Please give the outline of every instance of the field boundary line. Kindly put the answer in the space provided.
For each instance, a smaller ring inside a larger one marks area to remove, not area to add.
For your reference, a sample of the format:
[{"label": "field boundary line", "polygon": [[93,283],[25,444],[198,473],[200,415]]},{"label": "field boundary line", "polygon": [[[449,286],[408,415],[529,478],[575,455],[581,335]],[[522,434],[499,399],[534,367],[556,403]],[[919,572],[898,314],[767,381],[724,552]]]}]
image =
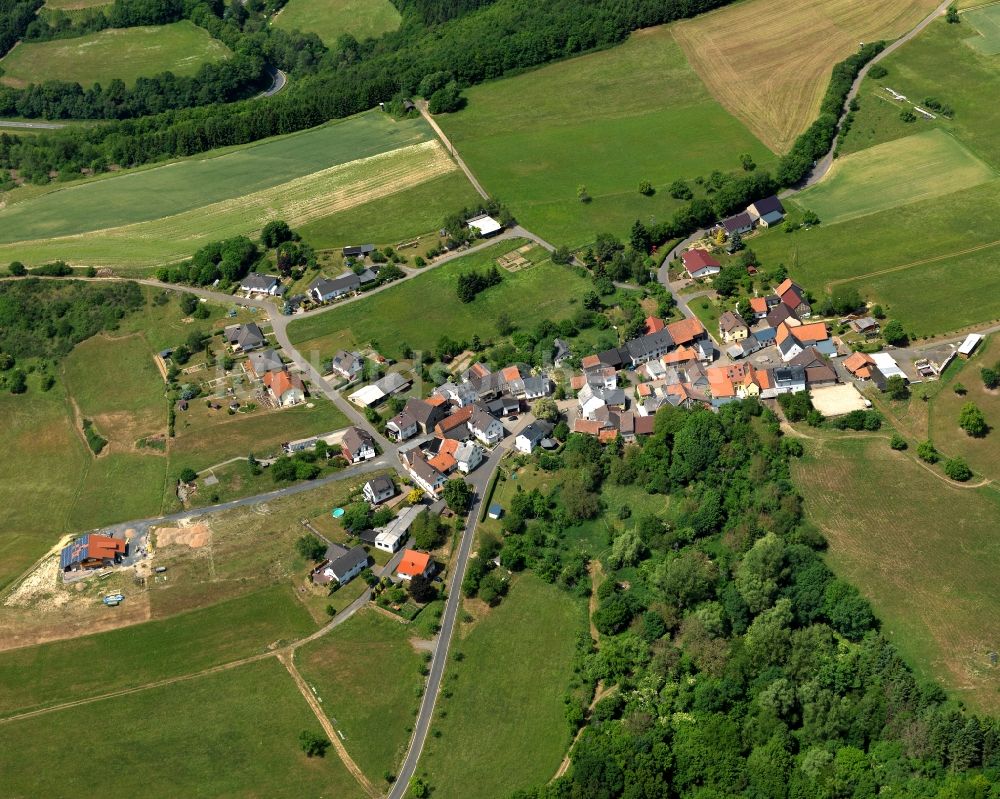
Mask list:
[{"label": "field boundary line", "polygon": [[962,250],[919,260],[896,266],[859,275],[828,281],[823,288],[828,290],[835,286],[880,276],[931,263],[935,263],[992,248],[1000,245],[1000,240],[993,241]]},{"label": "field boundary line", "polygon": [[344,765],[369,796],[374,798],[381,795],[375,788],[348,753],[335,729],[310,688],[292,660],[293,652],[284,652],[277,655],[278,659],[285,667],[299,691],[302,695],[324,730]]}]

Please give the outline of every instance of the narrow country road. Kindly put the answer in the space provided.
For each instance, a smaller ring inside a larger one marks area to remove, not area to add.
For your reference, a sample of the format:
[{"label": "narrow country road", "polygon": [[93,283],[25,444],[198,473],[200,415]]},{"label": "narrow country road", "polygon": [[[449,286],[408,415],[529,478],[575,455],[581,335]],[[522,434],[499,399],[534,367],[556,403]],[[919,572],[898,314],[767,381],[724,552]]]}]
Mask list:
[{"label": "narrow country road", "polygon": [[64,124],[45,122],[32,122],[18,121],[0,120],[0,128],[32,129],[51,130],[55,130],[65,128]]},{"label": "narrow country road", "polygon": [[455,149],[450,140],[429,112],[426,100],[417,100],[416,105],[420,113],[434,131],[477,192],[484,199],[489,199],[490,196]]}]

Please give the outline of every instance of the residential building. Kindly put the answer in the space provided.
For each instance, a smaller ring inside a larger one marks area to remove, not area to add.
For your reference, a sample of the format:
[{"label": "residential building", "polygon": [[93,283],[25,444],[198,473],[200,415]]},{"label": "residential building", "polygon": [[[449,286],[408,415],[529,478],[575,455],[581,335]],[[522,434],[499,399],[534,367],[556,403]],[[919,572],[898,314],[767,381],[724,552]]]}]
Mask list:
[{"label": "residential building", "polygon": [[251,322],[246,324],[238,324],[229,326],[224,329],[224,335],[228,343],[235,352],[243,352],[247,353],[264,347],[266,343],[264,335],[256,323]]},{"label": "residential building", "polygon": [[749,335],[749,327],[743,319],[736,312],[728,310],[721,315],[719,322],[719,329],[722,340],[727,343],[734,343],[746,339]]},{"label": "residential building", "polygon": [[404,409],[387,423],[386,428],[386,432],[389,438],[397,442],[404,441],[416,435],[419,430],[416,419],[408,411]]},{"label": "residential building", "polygon": [[[784,209],[779,199],[776,196],[772,195],[761,200],[756,201],[746,208],[746,213],[754,224],[761,224],[760,220],[767,217],[773,220],[776,212],[778,215],[777,221],[784,217]],[[764,225],[773,224],[777,222],[772,221]]]},{"label": "residential building", "polygon": [[858,379],[863,380],[871,379],[872,375],[872,368],[875,367],[875,362],[868,353],[859,352],[855,352],[844,359],[843,364],[844,368],[853,376]]},{"label": "residential building", "polygon": [[403,580],[412,580],[415,576],[429,577],[433,572],[433,562],[429,554],[410,549],[404,551],[401,561],[397,568],[397,576]]},{"label": "residential building", "polygon": [[263,275],[255,272],[251,272],[240,281],[240,290],[244,292],[249,296],[279,296],[284,292],[279,277],[270,275]]},{"label": "residential building", "polygon": [[414,505],[405,510],[385,527],[376,531],[374,546],[378,549],[394,555],[406,542],[409,537],[409,531],[415,519],[425,508],[421,505]]},{"label": "residential building", "polygon": [[347,380],[352,381],[360,377],[363,372],[363,362],[360,356],[355,353],[341,350],[334,354],[331,364],[331,370],[336,374]]},{"label": "residential building", "polygon": [[285,370],[264,373],[263,382],[267,389],[269,394],[279,406],[286,407],[298,404],[305,401],[305,386],[298,375],[291,374]]},{"label": "residential building", "polygon": [[469,422],[476,407],[471,404],[458,409],[435,425],[434,431],[440,438],[449,438],[457,440],[466,440],[470,435]]},{"label": "residential building", "polygon": [[723,219],[719,226],[725,231],[728,237],[737,233],[741,234],[748,233],[753,230],[753,221],[749,213],[745,211]]},{"label": "residential building", "polygon": [[446,476],[433,467],[422,452],[415,447],[403,453],[403,460],[409,474],[422,489],[433,495],[439,494],[446,480]]},{"label": "residential building", "polygon": [[[457,462],[455,454],[459,447],[461,442],[455,439],[439,438],[429,443],[427,453],[429,455],[428,462],[434,469],[447,476],[457,468]],[[436,451],[430,448],[436,446]]]},{"label": "residential building", "polygon": [[378,505],[396,495],[396,486],[391,478],[384,476],[378,476],[366,482],[363,487],[363,495],[368,502],[373,505]]},{"label": "residential building", "polygon": [[624,409],[627,403],[627,399],[624,389],[608,389],[599,387],[595,388],[588,384],[583,387],[578,395],[581,416],[586,419],[593,419],[598,409],[608,406]]},{"label": "residential building", "polygon": [[363,245],[353,245],[345,246],[342,251],[344,257],[347,258],[363,259],[369,257],[374,251],[376,247],[372,244],[365,244]]},{"label": "residential building", "polygon": [[535,448],[541,445],[543,441],[546,441],[551,434],[553,429],[552,423],[541,420],[536,420],[519,432],[515,439],[514,445],[516,450],[525,454],[531,454]]},{"label": "residential building", "polygon": [[482,462],[485,456],[485,450],[477,443],[472,441],[464,442],[458,444],[453,455],[458,471],[464,474],[468,474],[475,470]]},{"label": "residential building", "polygon": [[691,278],[698,279],[709,277],[718,274],[721,270],[721,265],[711,254],[704,250],[700,249],[693,249],[687,251],[682,254],[681,259],[685,269]]},{"label": "residential building", "polygon": [[696,318],[687,318],[667,325],[666,329],[670,336],[674,345],[679,347],[694,344],[695,342],[707,339],[707,332],[701,322]]},{"label": "residential building", "polygon": [[484,408],[474,406],[468,422],[470,431],[484,445],[492,447],[502,439],[506,431],[502,423]]},{"label": "residential building", "polygon": [[320,275],[311,282],[306,292],[316,303],[325,303],[361,291],[361,282],[359,277],[351,271],[347,271],[333,280]]},{"label": "residential building", "polygon": [[572,352],[568,343],[558,338],[553,341],[554,352],[553,357],[553,365],[560,368],[568,359],[572,357]]},{"label": "residential building", "polygon": [[750,307],[755,319],[759,320],[765,318],[770,310],[770,306],[768,305],[767,298],[763,297],[751,297],[749,300]]},{"label": "residential building", "polygon": [[826,354],[833,354],[834,352],[825,323],[819,322],[805,325],[791,326],[784,322],[778,326],[776,333],[776,342],[779,353],[783,361],[789,362],[806,349],[812,346],[818,346],[820,351]]},{"label": "residential building", "polygon": [[363,546],[357,545],[338,557],[334,560],[328,561],[316,569],[313,573],[313,581],[319,584],[328,584],[335,581],[340,585],[345,585],[367,568],[369,560],[368,554]]},{"label": "residential building", "polygon": [[773,385],[774,394],[777,395],[805,391],[807,386],[805,371],[801,366],[788,365],[781,367],[775,367],[769,371]]},{"label": "residential building", "polygon": [[257,351],[251,352],[248,357],[246,364],[246,368],[252,376],[261,379],[268,371],[282,371],[285,367],[283,361],[275,350],[270,348]]},{"label": "residential building", "polygon": [[646,334],[652,334],[663,330],[666,326],[665,322],[660,317],[650,316],[644,320],[645,324],[645,330]]},{"label": "residential building", "polygon": [[768,327],[776,330],[779,325],[784,322],[789,326],[794,326],[802,323],[793,311],[786,305],[780,303],[769,310],[765,318],[765,322]]},{"label": "residential building", "polygon": [[816,388],[837,383],[838,379],[836,371],[816,347],[807,347],[798,355],[789,361],[789,365],[802,367],[805,371],[806,384],[808,388]]},{"label": "residential building", "polygon": [[60,556],[60,568],[65,572],[100,568],[119,564],[126,554],[127,544],[124,539],[101,534],[91,533],[79,537],[62,549]]},{"label": "residential building", "polygon": [[375,458],[377,454],[373,438],[368,432],[355,426],[347,427],[341,445],[343,455],[348,462],[353,464]]},{"label": "residential building", "polygon": [[669,352],[674,346],[674,342],[668,329],[663,329],[657,332],[645,335],[628,341],[625,346],[631,366],[634,367],[638,365],[663,356]]},{"label": "residential building", "polygon": [[407,400],[404,410],[416,423],[420,433],[425,435],[431,433],[435,427],[446,415],[447,409],[444,403],[436,403],[411,397]]},{"label": "residential building", "polygon": [[811,307],[805,298],[805,294],[804,290],[790,279],[786,279],[777,288],[776,293],[782,304],[792,311],[795,316],[800,319],[808,318],[811,314]]}]

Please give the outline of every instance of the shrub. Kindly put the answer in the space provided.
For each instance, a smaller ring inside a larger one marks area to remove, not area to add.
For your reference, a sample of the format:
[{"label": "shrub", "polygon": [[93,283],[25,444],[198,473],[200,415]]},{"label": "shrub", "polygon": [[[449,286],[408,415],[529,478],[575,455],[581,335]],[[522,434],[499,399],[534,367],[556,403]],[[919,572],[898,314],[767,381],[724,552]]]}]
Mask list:
[{"label": "shrub", "polygon": [[940,455],[934,446],[931,441],[927,440],[918,445],[917,454],[925,462],[933,464],[940,460]]},{"label": "shrub", "polygon": [[898,433],[893,433],[890,439],[890,447],[894,450],[901,451],[907,449],[908,445],[905,439]]},{"label": "shrub", "polygon": [[651,196],[655,193],[655,189],[652,184],[648,181],[640,181],[639,188],[639,193],[645,196]]},{"label": "shrub", "polygon": [[300,747],[307,757],[324,757],[326,752],[330,745],[330,741],[322,735],[308,731],[303,731],[299,736]]},{"label": "shrub", "polygon": [[969,402],[964,405],[959,414],[959,426],[970,436],[979,438],[985,436],[989,429],[985,418],[981,410],[973,403]]},{"label": "shrub", "polygon": [[945,462],[944,467],[945,474],[951,479],[956,481],[963,482],[969,480],[972,476],[972,471],[965,460],[960,457],[954,457]]},{"label": "shrub", "polygon": [[912,111],[908,109],[904,109],[899,116],[900,120],[905,123],[912,123],[916,121],[917,117]]},{"label": "shrub", "polygon": [[889,71],[885,67],[880,64],[875,64],[870,68],[868,75],[874,79],[880,79],[888,75]]},{"label": "shrub", "polygon": [[981,375],[985,388],[992,390],[1000,386],[1000,369],[994,368],[986,367],[981,369]]}]

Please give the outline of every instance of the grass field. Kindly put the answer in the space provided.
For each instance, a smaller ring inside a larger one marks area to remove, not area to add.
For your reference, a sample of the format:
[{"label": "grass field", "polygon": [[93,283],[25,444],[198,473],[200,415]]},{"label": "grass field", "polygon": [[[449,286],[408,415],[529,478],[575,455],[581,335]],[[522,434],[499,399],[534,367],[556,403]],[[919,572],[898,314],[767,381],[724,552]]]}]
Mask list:
[{"label": "grass field", "polygon": [[272,21],[275,26],[289,31],[298,30],[317,34],[329,47],[334,47],[339,36],[348,33],[360,41],[370,37],[378,37],[399,27],[401,16],[390,0],[291,0]]},{"label": "grass field", "polygon": [[55,10],[71,11],[88,8],[110,5],[109,0],[46,0],[44,8]]},{"label": "grass field", "polygon": [[165,619],[104,633],[0,653],[0,716],[7,716],[71,700],[90,697],[198,671],[265,651],[272,642],[295,640],[309,634],[315,628],[310,616],[285,586],[275,586],[258,592]]},{"label": "grass field", "polygon": [[[11,797],[93,795],[96,780],[103,795],[162,797],[191,796],[332,797],[357,799],[366,796],[332,750],[323,758],[308,759],[298,748],[298,735],[304,730],[320,730],[318,722],[283,666],[273,659],[223,673],[38,717],[0,726],[0,769],[4,774],[4,795]],[[57,768],[52,766],[67,758],[92,767]],[[107,761],[110,741],[116,742],[113,767],[97,767]]]},{"label": "grass field", "polygon": [[77,82],[87,88],[96,83],[106,86],[112,79],[119,78],[130,86],[140,77],[149,77],[167,71],[179,76],[194,75],[203,64],[228,58],[231,53],[224,44],[187,19],[169,25],[110,29],[78,37],[44,42],[20,43],[0,61],[4,73],[0,83],[17,87],[53,80]]},{"label": "grass field", "polygon": [[308,359],[314,351],[324,358],[331,356],[336,349],[375,342],[384,354],[400,360],[407,345],[415,350],[433,351],[443,333],[455,340],[468,340],[477,333],[484,341],[496,336],[495,322],[505,312],[519,327],[529,328],[542,319],[560,320],[570,315],[571,302],[585,293],[591,284],[570,270],[547,262],[516,273],[503,273],[502,283],[483,292],[471,303],[463,304],[456,297],[458,275],[471,270],[484,270],[500,256],[515,249],[524,242],[502,242],[484,251],[450,262],[414,279],[388,289],[374,296],[310,318],[290,323],[289,334],[293,343]]},{"label": "grass field", "polygon": [[797,195],[794,200],[795,204],[813,211],[827,224],[833,224],[902,205],[945,195],[990,181],[996,176],[994,170],[977,158],[953,137],[939,129],[932,129],[870,148],[834,161],[834,170],[819,184]]},{"label": "grass field", "polygon": [[324,708],[344,737],[344,746],[373,783],[379,784],[387,771],[394,773],[409,740],[409,732],[419,704],[418,694],[424,680],[418,672],[423,658],[410,644],[411,628],[368,609],[329,634],[298,650],[296,656],[300,671],[322,700]]},{"label": "grass field", "polygon": [[964,40],[967,44],[982,55],[991,56],[1000,54],[1000,7],[992,5],[987,7],[967,11],[961,18],[962,22],[967,23],[979,34]]},{"label": "grass field", "polygon": [[806,457],[795,463],[794,478],[805,497],[808,516],[822,528],[830,543],[830,565],[869,596],[890,636],[920,677],[939,677],[951,693],[978,710],[995,713],[1000,709],[1000,678],[989,665],[988,653],[1000,647],[1000,622],[995,587],[1000,548],[993,530],[1000,507],[1000,494],[994,489],[959,489],[949,485],[921,466],[909,453],[893,453],[884,437],[871,439],[840,439],[811,444]]},{"label": "grass field", "polygon": [[[668,218],[680,204],[664,189],[676,179],[705,178],[712,169],[739,170],[741,153],[750,153],[761,167],[770,167],[774,157],[736,120],[715,103],[674,42],[670,28],[660,27],[634,33],[627,42],[613,49],[550,65],[523,75],[468,89],[468,108],[438,120],[483,186],[510,204],[524,225],[556,244],[583,245],[603,230],[625,235],[635,219]],[[658,192],[650,198],[637,193],[640,181],[652,182]],[[577,187],[584,184],[593,200],[585,205],[577,199]]]},{"label": "grass field", "polygon": [[759,139],[776,152],[787,152],[797,135],[804,131],[816,116],[834,64],[855,52],[859,42],[895,38],[912,28],[938,4],[935,0],[889,0],[875,4],[854,0],[798,0],[778,5],[762,0],[749,0],[677,24],[676,37],[692,65],[721,104],[742,121]]},{"label": "grass field", "polygon": [[[585,604],[528,573],[519,577],[505,600],[477,623],[464,639],[454,641],[442,690],[452,690],[453,696],[439,698],[432,736],[428,739],[418,771],[426,774],[437,799],[488,799],[547,782],[554,774],[570,742],[569,728],[565,720],[562,697],[570,682],[576,635],[585,628]],[[453,660],[456,652],[463,652],[462,662]]]}]

